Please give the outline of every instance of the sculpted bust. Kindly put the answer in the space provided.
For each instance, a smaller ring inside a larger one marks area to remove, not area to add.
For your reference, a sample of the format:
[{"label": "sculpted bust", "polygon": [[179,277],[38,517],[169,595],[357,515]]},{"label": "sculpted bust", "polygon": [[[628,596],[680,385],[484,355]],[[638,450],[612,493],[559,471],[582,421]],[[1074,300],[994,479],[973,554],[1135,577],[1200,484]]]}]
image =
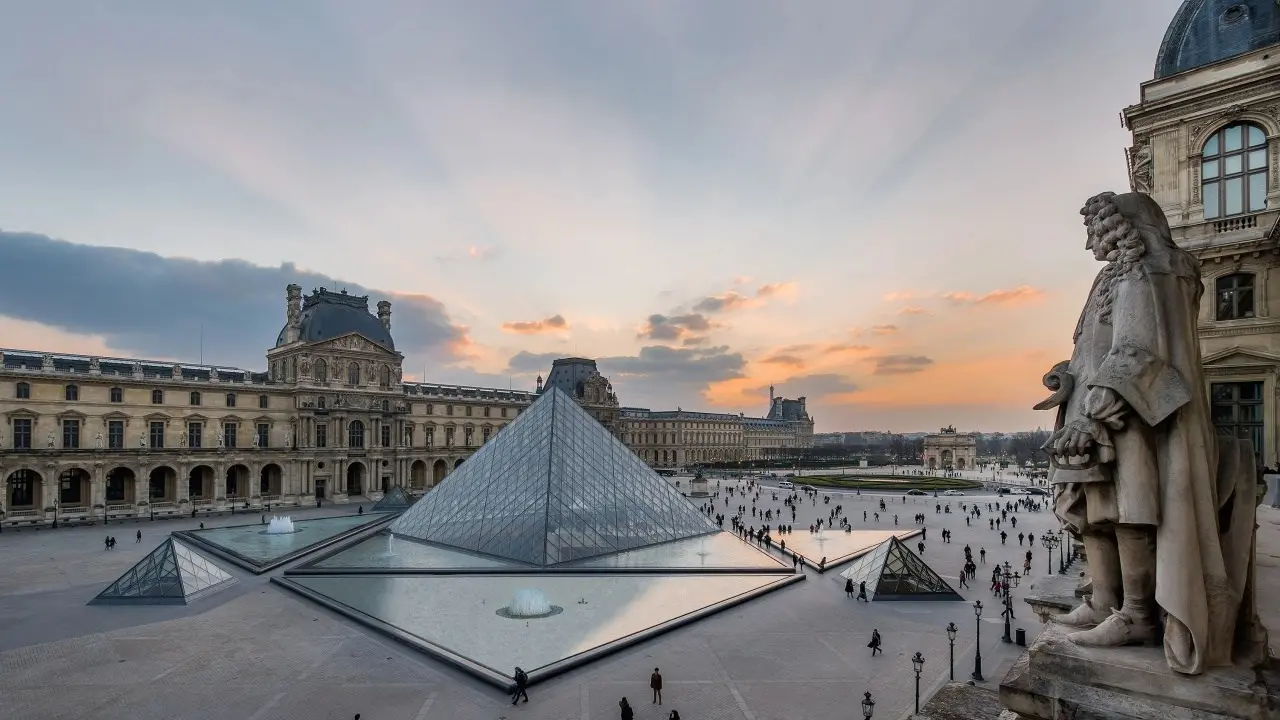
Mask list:
[{"label": "sculpted bust", "polygon": [[1107,193],[1092,197],[1081,211],[1087,231],[1087,247],[1104,266],[1095,280],[1075,330],[1072,359],[1051,369],[1043,383],[1055,393],[1036,408],[1057,408],[1056,429],[1044,448],[1050,455],[1055,514],[1085,544],[1094,593],[1085,602],[1055,621],[1078,629],[1067,637],[1078,645],[1106,647],[1162,641],[1168,667],[1183,674],[1198,674],[1211,666],[1265,661],[1267,637],[1256,613],[1253,546],[1258,477],[1251,442],[1216,434],[1211,422],[1196,326],[1202,289],[1199,261],[1173,243],[1164,212],[1146,193]]}]

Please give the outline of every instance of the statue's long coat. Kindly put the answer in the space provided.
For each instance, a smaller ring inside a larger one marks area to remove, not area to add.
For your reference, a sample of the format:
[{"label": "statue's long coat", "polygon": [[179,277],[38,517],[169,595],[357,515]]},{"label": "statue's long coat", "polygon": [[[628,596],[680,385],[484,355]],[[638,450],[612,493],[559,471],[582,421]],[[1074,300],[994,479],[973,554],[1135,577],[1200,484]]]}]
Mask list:
[{"label": "statue's long coat", "polygon": [[[1219,473],[1218,443],[1211,423],[1197,331],[1199,301],[1203,290],[1198,260],[1172,245],[1163,215],[1149,198],[1132,194],[1115,197],[1125,215],[1142,232],[1147,250],[1110,284],[1105,269],[1096,281],[1077,328],[1075,347],[1069,368],[1076,385],[1060,416],[1060,423],[1091,425],[1101,443],[1113,446],[1116,461],[1084,470],[1054,468],[1049,479],[1060,487],[1054,511],[1076,533],[1095,525],[1111,523],[1154,526],[1156,535],[1156,601],[1165,613],[1165,655],[1171,668],[1181,673],[1198,673],[1208,666],[1230,664],[1238,614],[1249,578],[1253,516],[1220,533],[1219,512],[1230,499],[1233,509],[1239,507],[1239,478],[1246,477],[1253,458],[1242,459],[1237,442],[1224,443],[1224,473]],[[1084,416],[1084,399],[1092,387],[1108,387],[1120,395],[1131,409],[1121,430],[1106,430]],[[1112,293],[1110,319],[1101,317],[1106,292]]]}]

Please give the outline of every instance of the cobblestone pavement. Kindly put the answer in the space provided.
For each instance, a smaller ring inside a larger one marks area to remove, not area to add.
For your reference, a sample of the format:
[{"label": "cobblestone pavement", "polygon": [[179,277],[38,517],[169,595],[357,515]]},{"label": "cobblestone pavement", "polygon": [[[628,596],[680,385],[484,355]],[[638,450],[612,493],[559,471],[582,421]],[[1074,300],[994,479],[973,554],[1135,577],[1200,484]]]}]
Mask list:
[{"label": "cobblestone pavement", "polygon": [[[856,528],[888,529],[896,509],[901,527],[910,528],[913,513],[926,512],[928,532],[925,560],[954,585],[965,543],[988,549],[988,562],[971,588],[959,590],[970,602],[886,602],[859,604],[847,600],[834,575],[808,572],[806,581],[629,649],[530,689],[531,702],[512,707],[499,691],[452,670],[251,575],[223,563],[241,582],[190,607],[91,607],[84,604],[173,530],[196,527],[186,520],[0,534],[0,552],[6,560],[0,578],[0,701],[5,719],[77,717],[88,719],[215,718],[348,720],[359,712],[364,720],[500,719],[585,720],[618,717],[618,699],[628,697],[640,720],[663,720],[672,708],[689,720],[768,720],[855,717],[863,691],[873,692],[877,718],[898,718],[911,709],[915,681],[909,658],[918,650],[927,658],[920,686],[925,698],[948,678],[948,645],[943,628],[951,620],[961,628],[955,649],[957,678],[965,679],[973,668],[975,618],[971,600],[983,600],[982,653],[987,683],[998,683],[1020,648],[1003,643],[998,603],[986,589],[992,564],[1008,560],[1020,568],[1023,552],[1015,537],[1004,546],[985,523],[966,528],[963,513],[935,514],[934,502],[994,502],[994,496],[907,499],[898,493],[884,497],[891,506],[878,523],[861,521],[861,510],[875,507],[881,496],[832,494],[832,506],[805,502],[795,523],[797,532],[841,502]],[[1265,593],[1277,590],[1280,514],[1270,510],[1258,548]],[[1019,514],[1018,530],[1039,533],[1056,524],[1048,512]],[[665,677],[665,705],[652,705],[646,680],[656,665]],[[1019,598],[1014,624],[1033,636],[1040,627]],[[872,627],[883,633],[885,653],[871,659],[866,646]],[[300,518],[355,510],[351,505],[292,512]],[[1045,548],[1033,547],[1035,575],[1046,571]],[[239,515],[204,520],[207,527],[243,523]],[[120,538],[117,551],[104,552],[101,539],[109,532]],[[766,488],[757,507],[780,508]],[[955,542],[943,545],[938,530],[953,529]],[[143,530],[143,543],[132,541],[135,530]]]}]

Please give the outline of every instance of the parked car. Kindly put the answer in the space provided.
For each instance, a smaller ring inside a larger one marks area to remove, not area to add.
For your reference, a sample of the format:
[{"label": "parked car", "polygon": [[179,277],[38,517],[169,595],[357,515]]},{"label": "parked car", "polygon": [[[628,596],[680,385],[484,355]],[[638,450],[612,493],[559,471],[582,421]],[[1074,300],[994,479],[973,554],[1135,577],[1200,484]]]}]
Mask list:
[{"label": "parked car", "polygon": [[906,495],[911,496],[925,496],[929,494],[922,490],[918,489],[911,489],[906,492]]},{"label": "parked car", "polygon": [[783,480],[778,483],[778,487],[781,489],[794,489],[794,483],[789,480]]},{"label": "parked car", "polygon": [[1047,490],[1042,488],[1030,488],[1026,490],[1026,494],[1030,495],[1043,496],[1048,496],[1049,494]]},{"label": "parked car", "polygon": [[963,492],[958,490],[952,489],[953,490],[948,490],[943,493],[944,496],[965,496]]}]

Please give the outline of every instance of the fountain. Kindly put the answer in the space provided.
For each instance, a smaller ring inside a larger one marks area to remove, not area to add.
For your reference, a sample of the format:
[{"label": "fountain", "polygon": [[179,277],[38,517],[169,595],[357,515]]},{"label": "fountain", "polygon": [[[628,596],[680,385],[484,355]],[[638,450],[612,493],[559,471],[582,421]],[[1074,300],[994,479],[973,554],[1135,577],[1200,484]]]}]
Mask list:
[{"label": "fountain", "polygon": [[500,616],[512,619],[524,619],[548,617],[563,612],[563,608],[551,604],[547,597],[541,590],[533,589],[517,589],[509,605],[496,611]]},{"label": "fountain", "polygon": [[290,534],[296,532],[294,524],[290,516],[273,516],[269,522],[265,534]]}]

